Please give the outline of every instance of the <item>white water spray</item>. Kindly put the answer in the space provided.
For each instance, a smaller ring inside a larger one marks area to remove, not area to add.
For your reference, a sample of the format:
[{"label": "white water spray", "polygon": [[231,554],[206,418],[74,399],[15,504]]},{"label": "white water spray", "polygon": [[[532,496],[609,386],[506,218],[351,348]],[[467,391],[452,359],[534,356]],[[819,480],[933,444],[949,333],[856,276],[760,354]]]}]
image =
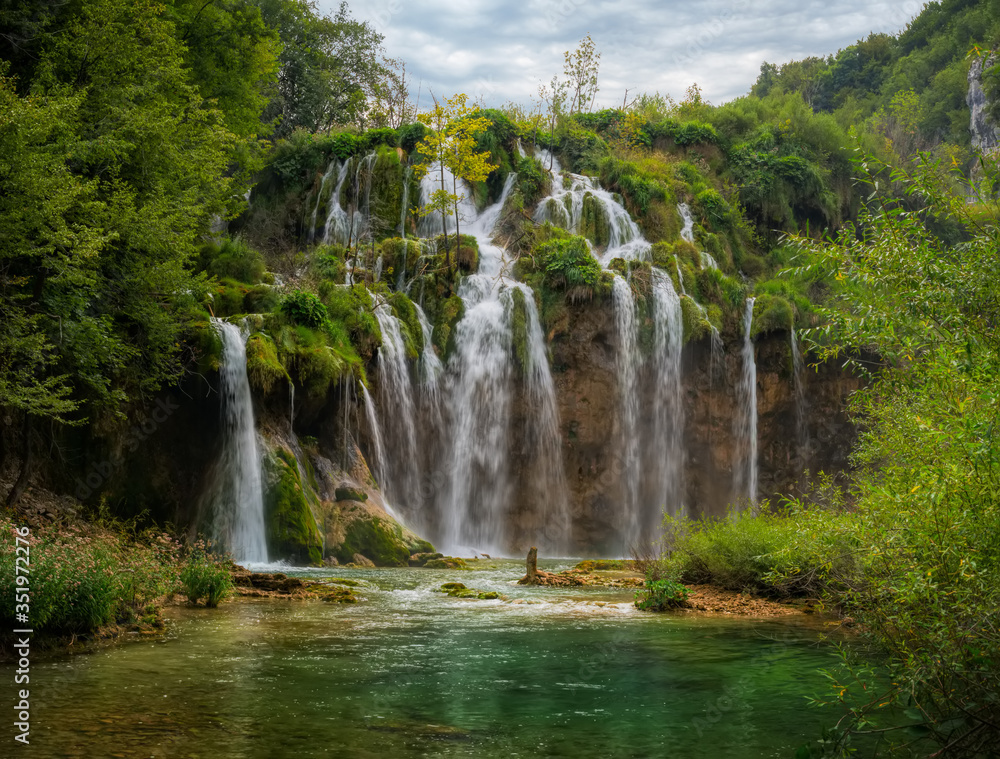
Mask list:
[{"label": "white water spray", "polygon": [[222,353],[220,365],[220,383],[223,447],[218,474],[211,499],[213,532],[216,539],[226,546],[237,562],[267,562],[267,557],[261,472],[251,393],[246,368],[246,342],[250,332],[246,329],[213,317],[211,322],[222,342]]}]

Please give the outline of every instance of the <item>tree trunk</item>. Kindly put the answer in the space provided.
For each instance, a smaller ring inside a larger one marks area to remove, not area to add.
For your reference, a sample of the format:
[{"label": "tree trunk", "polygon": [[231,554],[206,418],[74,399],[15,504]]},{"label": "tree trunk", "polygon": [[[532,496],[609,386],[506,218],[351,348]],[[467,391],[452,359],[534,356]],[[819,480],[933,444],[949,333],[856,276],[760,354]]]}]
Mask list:
[{"label": "tree trunk", "polygon": [[532,547],[527,554],[526,567],[527,574],[523,581],[526,584],[531,584],[537,579],[537,547]]},{"label": "tree trunk", "polygon": [[[450,262],[448,240],[446,216],[442,208],[441,214],[442,216],[443,231],[445,247],[445,255],[446,269],[450,269]],[[440,161],[440,180],[442,193],[445,191],[444,163],[443,158]]]},{"label": "tree trunk", "polygon": [[22,457],[21,468],[17,479],[8,494],[6,500],[6,506],[12,507],[18,504],[29,483],[33,466],[32,437],[32,415],[25,413],[22,432],[24,451]]},{"label": "tree trunk", "polygon": [[454,206],[455,207],[456,225],[456,264],[460,263],[460,250],[461,246],[460,231],[459,206],[457,198],[458,197],[457,186],[457,178],[453,173],[453,193],[456,199]]}]

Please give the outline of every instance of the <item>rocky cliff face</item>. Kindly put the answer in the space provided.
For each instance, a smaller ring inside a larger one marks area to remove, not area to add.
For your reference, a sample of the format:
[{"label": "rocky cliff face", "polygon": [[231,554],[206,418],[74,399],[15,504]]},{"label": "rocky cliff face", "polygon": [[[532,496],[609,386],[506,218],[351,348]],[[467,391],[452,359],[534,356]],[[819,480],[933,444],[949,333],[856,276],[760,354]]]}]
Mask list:
[{"label": "rocky cliff face", "polygon": [[990,152],[996,150],[1000,143],[1000,130],[987,113],[988,100],[983,85],[984,73],[988,72],[996,63],[996,56],[991,56],[984,61],[978,58],[974,60],[970,69],[968,78],[969,86],[967,96],[967,101],[971,114],[970,128],[972,147],[981,152]]},{"label": "rocky cliff face", "polygon": [[[552,342],[551,349],[564,444],[563,452],[573,514],[574,542],[596,554],[621,551],[621,516],[625,485],[618,424],[619,392],[616,365],[616,332],[610,304],[586,302],[573,306],[568,330]],[[783,333],[762,336],[756,340],[760,498],[772,498],[796,491],[802,484],[802,471],[840,473],[848,467],[847,459],[856,431],[846,412],[847,397],[861,386],[861,380],[836,365],[826,364],[803,372],[806,405],[803,434],[799,435],[790,335]],[[733,472],[740,456],[734,437],[734,421],[738,412],[737,388],[742,365],[738,344],[727,345],[721,365],[714,365],[708,340],[686,344],[683,359],[683,387],[685,424],[682,504],[663,504],[656,510],[719,515],[744,495],[733,491]],[[531,502],[545,495],[521,490],[513,514],[513,535],[518,548],[531,539]],[[651,409],[653,389],[646,377],[642,383],[642,409]],[[656,451],[646,451],[645,461],[655,460]]]}]

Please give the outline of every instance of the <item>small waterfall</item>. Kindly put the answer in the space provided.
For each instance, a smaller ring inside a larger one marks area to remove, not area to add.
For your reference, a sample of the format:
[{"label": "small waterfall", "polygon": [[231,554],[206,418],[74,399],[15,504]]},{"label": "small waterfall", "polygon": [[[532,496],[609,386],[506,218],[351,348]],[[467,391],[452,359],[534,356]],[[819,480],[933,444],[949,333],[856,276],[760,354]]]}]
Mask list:
[{"label": "small waterfall", "polygon": [[349,246],[349,240],[351,228],[351,220],[342,204],[343,186],[350,172],[350,159],[339,166],[337,180],[328,202],[328,209],[322,239],[323,244],[335,243]]},{"label": "small waterfall", "polygon": [[338,160],[332,160],[322,178],[320,187],[312,214],[308,237],[309,244],[313,242],[315,237],[315,232],[319,209],[322,203],[324,192],[336,168],[337,170]]},{"label": "small waterfall", "polygon": [[290,403],[289,420],[289,428],[290,432],[294,433],[294,422],[295,400],[295,388],[294,383],[290,379],[289,384],[289,399]]},{"label": "small waterfall", "polygon": [[534,496],[542,507],[534,512],[537,534],[542,537],[531,541],[539,543],[550,552],[557,552],[563,555],[570,549],[572,526],[562,454],[562,438],[559,428],[559,417],[554,385],[549,367],[546,345],[533,293],[527,285],[512,285],[521,291],[527,313],[527,340],[530,365],[527,369],[526,388],[528,401],[534,420],[533,432],[535,439],[532,444],[536,454],[533,482]]},{"label": "small waterfall", "polygon": [[374,450],[374,470],[372,474],[381,488],[384,484],[383,475],[386,459],[382,432],[377,410],[368,390],[364,383],[359,382],[366,411],[366,417]]},{"label": "small waterfall", "polygon": [[[406,239],[406,221],[409,209],[409,201],[410,183],[413,172],[413,167],[408,165],[404,171],[402,199],[400,220],[398,228],[398,234],[401,239]],[[405,256],[404,258],[404,268],[405,266]]]},{"label": "small waterfall", "polygon": [[758,473],[757,406],[757,390],[754,346],[751,336],[754,302],[755,298],[747,298],[744,316],[744,341],[742,351],[742,373],[739,385],[739,399],[740,407],[736,422],[737,452],[739,459],[734,466],[734,488],[736,497],[747,497],[752,503],[757,501]]},{"label": "small waterfall", "polygon": [[718,269],[719,267],[717,262],[712,255],[704,251],[700,251],[700,261],[702,269]]},{"label": "small waterfall", "polygon": [[641,480],[640,441],[638,432],[640,404],[638,382],[640,359],[638,347],[638,323],[634,296],[630,285],[622,276],[615,275],[613,283],[613,307],[615,315],[618,344],[617,354],[620,416],[617,436],[621,458],[621,478],[624,493],[622,537],[625,543],[621,548],[624,556],[640,538],[641,522],[639,504],[639,484]]},{"label": "small waterfall", "polygon": [[600,208],[608,227],[608,243],[603,255],[598,257],[605,267],[613,258],[645,260],[648,256],[651,246],[642,235],[641,231],[628,212],[614,195],[600,187],[594,178],[568,173],[569,187],[564,187],[558,175],[553,172],[553,193],[539,203],[533,219],[539,223],[547,222],[577,234],[581,234],[584,218],[585,204],[588,199]]},{"label": "small waterfall", "polygon": [[683,224],[680,234],[681,238],[686,241],[693,244],[694,240],[693,230],[694,222],[689,206],[685,203],[679,203],[677,209],[682,218]]},{"label": "small waterfall", "polygon": [[793,376],[796,417],[797,442],[799,449],[800,455],[804,455],[808,449],[809,437],[807,422],[808,418],[808,411],[804,381],[805,367],[794,325],[791,329],[791,349],[793,361]]},{"label": "small waterfall", "polygon": [[250,332],[246,329],[213,317],[211,322],[222,342],[220,385],[223,443],[219,474],[211,500],[213,532],[216,539],[228,548],[237,562],[267,562],[261,470],[251,393],[246,367],[246,342]]},{"label": "small waterfall", "polygon": [[656,486],[651,503],[653,511],[645,515],[642,536],[658,535],[661,514],[665,511],[675,516],[682,506],[682,481],[684,456],[683,441],[684,418],[681,378],[681,356],[683,345],[683,321],[680,298],[676,292],[668,275],[657,269],[653,269],[653,283],[654,353],[652,358],[653,394],[653,444],[647,448],[647,455],[651,460],[645,470],[656,475]]},{"label": "small waterfall", "polygon": [[353,189],[354,209],[350,212],[342,206],[344,185],[351,172],[352,160],[346,161],[340,166],[337,183],[330,198],[327,218],[324,228],[323,243],[328,244],[332,242],[349,247],[356,246],[358,241],[369,231],[370,201],[372,170],[378,155],[373,152],[358,161],[355,167]]},{"label": "small waterfall", "polygon": [[416,433],[416,419],[414,391],[407,364],[406,347],[400,320],[393,314],[390,304],[371,294],[373,310],[382,334],[382,344],[378,351],[378,384],[380,400],[386,416],[386,432],[394,447],[394,455],[388,458],[382,457],[380,484],[384,493],[394,502],[399,503],[409,494],[414,492],[418,476]]}]

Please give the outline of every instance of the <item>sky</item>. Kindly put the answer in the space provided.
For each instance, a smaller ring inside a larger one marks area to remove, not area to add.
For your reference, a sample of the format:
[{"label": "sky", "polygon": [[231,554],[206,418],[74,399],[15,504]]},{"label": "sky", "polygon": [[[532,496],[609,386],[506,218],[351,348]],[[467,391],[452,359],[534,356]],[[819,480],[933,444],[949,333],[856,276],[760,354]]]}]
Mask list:
[{"label": "sky", "polygon": [[[420,107],[428,107],[430,90],[440,98],[463,92],[494,107],[512,101],[528,105],[540,86],[562,71],[564,52],[575,48],[590,33],[601,56],[597,108],[621,106],[627,88],[629,99],[641,92],[668,94],[680,101],[691,83],[697,83],[708,100],[717,105],[747,93],[756,79],[763,61],[781,63],[809,56],[832,54],[873,32],[897,33],[923,8],[922,0],[872,1],[864,0],[667,0],[525,0],[517,3],[482,0],[347,0],[353,17],[370,22],[383,35],[387,55],[406,61],[412,99],[420,92]],[[339,0],[318,0],[320,9],[333,14]]]}]

